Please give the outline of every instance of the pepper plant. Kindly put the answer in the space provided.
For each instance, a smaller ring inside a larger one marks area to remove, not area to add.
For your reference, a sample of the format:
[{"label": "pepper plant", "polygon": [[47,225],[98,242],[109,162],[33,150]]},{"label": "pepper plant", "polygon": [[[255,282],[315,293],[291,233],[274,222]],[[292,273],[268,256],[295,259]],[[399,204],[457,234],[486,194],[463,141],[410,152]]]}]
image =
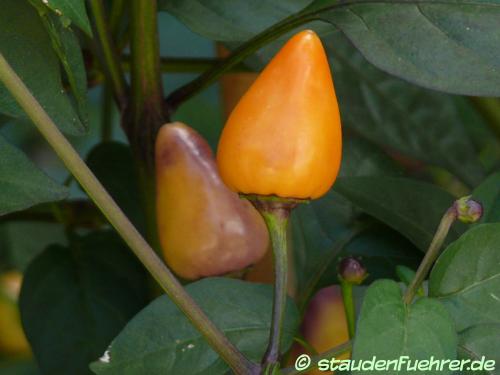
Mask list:
[{"label": "pepper plant", "polygon": [[[497,0],[257,0],[3,0],[0,9],[0,346],[0,374],[78,375],[83,374],[274,374],[323,373],[313,368],[335,357],[359,360],[408,358],[413,361],[434,359],[500,361],[500,49],[500,6]],[[424,374],[470,373],[466,367],[421,370]],[[409,372],[404,368],[385,370],[392,375]],[[489,365],[482,373],[496,374],[499,370]],[[193,54],[201,44],[209,54]]]}]

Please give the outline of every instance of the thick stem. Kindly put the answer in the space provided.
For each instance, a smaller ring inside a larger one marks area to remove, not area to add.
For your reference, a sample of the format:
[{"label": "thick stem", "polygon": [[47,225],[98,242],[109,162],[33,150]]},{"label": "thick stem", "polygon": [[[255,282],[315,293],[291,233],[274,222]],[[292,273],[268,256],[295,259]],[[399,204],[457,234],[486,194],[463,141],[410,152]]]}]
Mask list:
[{"label": "thick stem", "polygon": [[101,64],[113,90],[113,93],[120,109],[124,110],[127,100],[127,85],[120,61],[111,39],[111,35],[109,30],[104,8],[102,0],[89,0],[90,7],[93,15],[93,23],[94,29],[99,41],[98,46],[99,53],[102,55],[102,59]]},{"label": "thick stem", "polygon": [[452,224],[457,218],[457,212],[454,204],[443,216],[429,247],[418,269],[414,278],[407,289],[403,299],[406,304],[410,304],[413,300],[416,293],[427,275],[438,255]]},{"label": "thick stem", "polygon": [[69,142],[59,130],[25,85],[0,53],[0,80],[10,92],[67,167],[131,249],[172,300],[187,317],[219,355],[226,361],[236,374],[254,374],[259,370],[259,366],[249,361],[243,355],[212,322],[184,289],[175,277],[131,223],[109,194],[81,158]]},{"label": "thick stem", "polygon": [[287,261],[288,257],[287,252],[287,225],[291,210],[296,204],[296,202],[288,202],[263,199],[258,198],[251,198],[252,202],[262,215],[269,231],[274,255],[274,270],[275,274],[274,295],[270,335],[267,349],[261,363],[265,369],[274,366],[279,363],[280,352],[281,334],[285,313],[287,293],[287,272],[288,268]]},{"label": "thick stem", "polygon": [[166,120],[163,109],[163,94],[160,68],[159,45],[157,27],[157,0],[131,0],[131,74],[132,96],[130,110],[122,119],[123,125],[136,155],[144,162],[147,169],[153,172],[154,160],[154,146],[157,132],[159,128]]},{"label": "thick stem", "polygon": [[355,308],[353,296],[353,284],[344,280],[341,280],[341,288],[343,299],[344,308],[348,327],[348,333],[351,340],[355,335],[355,324],[356,320],[355,313]]}]

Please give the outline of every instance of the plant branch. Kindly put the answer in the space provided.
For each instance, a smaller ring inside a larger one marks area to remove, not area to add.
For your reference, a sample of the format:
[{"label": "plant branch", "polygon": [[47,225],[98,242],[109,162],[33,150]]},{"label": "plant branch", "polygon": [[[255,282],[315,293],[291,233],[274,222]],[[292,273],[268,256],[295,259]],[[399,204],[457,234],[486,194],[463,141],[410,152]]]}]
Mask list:
[{"label": "plant branch", "polygon": [[[150,178],[154,171],[154,150],[156,137],[159,127],[167,121],[164,110],[162,82],[160,70],[159,45],[157,27],[157,0],[130,0],[131,26],[131,57],[130,64],[132,96],[129,110],[122,117],[122,125],[127,135],[133,150],[140,164],[139,168],[145,172],[145,177]],[[148,196],[152,192],[145,192]]]},{"label": "plant branch", "polygon": [[236,374],[255,374],[260,367],[246,359],[243,355],[213,323],[198,306],[181,285],[175,277],[131,223],[65,137],[59,130],[48,115],[0,53],[0,80],[10,92],[70,171],[131,249],[172,300],[187,317],[219,355],[226,361]]},{"label": "plant branch", "polygon": [[108,28],[105,12],[102,0],[89,0],[90,7],[93,15],[93,26],[98,37],[98,49],[102,57],[101,64],[113,90],[113,92],[116,102],[122,111],[126,106],[127,100],[127,85],[120,61],[111,39],[111,34]]},{"label": "plant branch", "polygon": [[454,204],[453,206],[448,209],[442,218],[425,256],[416,272],[415,276],[405,292],[403,299],[406,304],[411,304],[417,292],[439,254],[440,250],[453,223],[457,218],[457,212]]}]

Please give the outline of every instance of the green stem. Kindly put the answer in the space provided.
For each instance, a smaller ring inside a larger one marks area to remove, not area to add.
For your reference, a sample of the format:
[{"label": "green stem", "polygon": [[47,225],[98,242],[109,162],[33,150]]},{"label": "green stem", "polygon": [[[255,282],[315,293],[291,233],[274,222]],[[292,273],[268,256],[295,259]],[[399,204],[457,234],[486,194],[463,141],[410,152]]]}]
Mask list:
[{"label": "green stem", "polygon": [[111,39],[111,35],[109,30],[107,21],[105,16],[105,12],[102,0],[89,0],[90,7],[93,15],[93,25],[99,41],[98,46],[100,54],[102,54],[102,65],[105,73],[113,89],[113,93],[118,104],[121,109],[125,108],[127,100],[127,85],[120,61]]},{"label": "green stem", "polygon": [[287,275],[288,267],[287,262],[288,258],[287,251],[287,225],[291,210],[296,204],[296,202],[270,200],[265,197],[257,197],[249,198],[262,215],[269,231],[274,257],[274,271],[275,275],[274,296],[270,334],[268,346],[262,361],[263,368],[270,368],[279,364],[280,352],[281,335],[285,313],[287,293]]},{"label": "green stem", "polygon": [[414,278],[407,289],[403,299],[406,304],[410,304],[413,300],[417,292],[439,254],[442,246],[453,223],[457,218],[457,211],[453,205],[443,216],[437,229],[433,239],[416,273]]},{"label": "green stem", "polygon": [[[162,73],[201,73],[211,68],[222,61],[222,59],[212,58],[194,58],[172,57],[160,57],[160,69]],[[252,70],[241,63],[234,66],[229,72],[251,72]],[[130,63],[131,57],[128,55],[122,55],[122,62],[125,71],[130,71]]]},{"label": "green stem", "polygon": [[213,323],[198,306],[163,262],[157,255],[132,224],[65,137],[59,130],[48,115],[0,53],[0,80],[6,87],[26,113],[69,170],[135,254],[172,300],[187,317],[219,355],[226,361],[236,374],[254,374],[260,368],[247,359],[243,355]]},{"label": "green stem", "polygon": [[302,370],[298,370],[294,367],[286,368],[280,371],[282,375],[294,375],[301,374],[316,368],[319,361],[325,359],[329,360],[333,358],[337,358],[342,355],[349,352],[352,348],[352,341],[348,341],[316,356],[311,357],[311,364],[309,367]]},{"label": "green stem", "polygon": [[341,280],[341,288],[343,299],[344,309],[345,311],[348,328],[349,337],[350,339],[354,338],[355,334],[355,325],[356,321],[355,312],[355,308],[353,296],[353,284],[344,280]]},{"label": "green stem", "polygon": [[148,173],[153,174],[154,158],[154,148],[157,132],[160,126],[167,121],[164,114],[162,81],[160,70],[159,45],[157,27],[157,0],[131,0],[131,68],[131,76],[132,96],[130,110],[123,118],[123,125],[135,153],[143,163]]}]

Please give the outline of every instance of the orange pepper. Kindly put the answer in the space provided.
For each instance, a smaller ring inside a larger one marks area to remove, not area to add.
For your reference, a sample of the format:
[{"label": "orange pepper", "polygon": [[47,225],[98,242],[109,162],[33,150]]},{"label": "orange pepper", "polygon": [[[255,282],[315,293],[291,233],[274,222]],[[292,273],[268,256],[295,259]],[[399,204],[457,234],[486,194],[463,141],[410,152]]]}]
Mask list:
[{"label": "orange pepper", "polygon": [[[311,300],[307,308],[301,328],[301,332],[305,340],[318,353],[322,353],[348,341],[349,339],[348,329],[341,290],[339,286],[336,285],[320,289]],[[302,346],[295,344],[289,363],[292,367],[298,356],[307,352]],[[332,374],[331,371],[321,371],[317,369],[306,371],[306,374],[311,375]],[[346,359],[350,357],[349,352],[340,356],[335,359]],[[307,354],[312,355],[315,353],[308,353]]]},{"label": "orange pepper", "polygon": [[268,64],[239,102],[231,114],[223,130],[218,147],[217,160],[222,178],[231,189],[248,194],[271,195],[287,198],[307,199],[320,197],[327,192],[335,181],[340,166],[342,141],[339,110],[327,57],[319,38],[313,31],[305,30],[293,36]]},{"label": "orange pepper", "polygon": [[201,277],[219,275],[237,271],[257,262],[263,257],[267,249],[269,240],[266,227],[260,215],[251,204],[226,187],[220,179],[212,153],[208,144],[196,131],[181,123],[165,124],[159,131],[156,143],[157,222],[160,241],[166,262],[177,274],[186,279],[196,279]]}]

